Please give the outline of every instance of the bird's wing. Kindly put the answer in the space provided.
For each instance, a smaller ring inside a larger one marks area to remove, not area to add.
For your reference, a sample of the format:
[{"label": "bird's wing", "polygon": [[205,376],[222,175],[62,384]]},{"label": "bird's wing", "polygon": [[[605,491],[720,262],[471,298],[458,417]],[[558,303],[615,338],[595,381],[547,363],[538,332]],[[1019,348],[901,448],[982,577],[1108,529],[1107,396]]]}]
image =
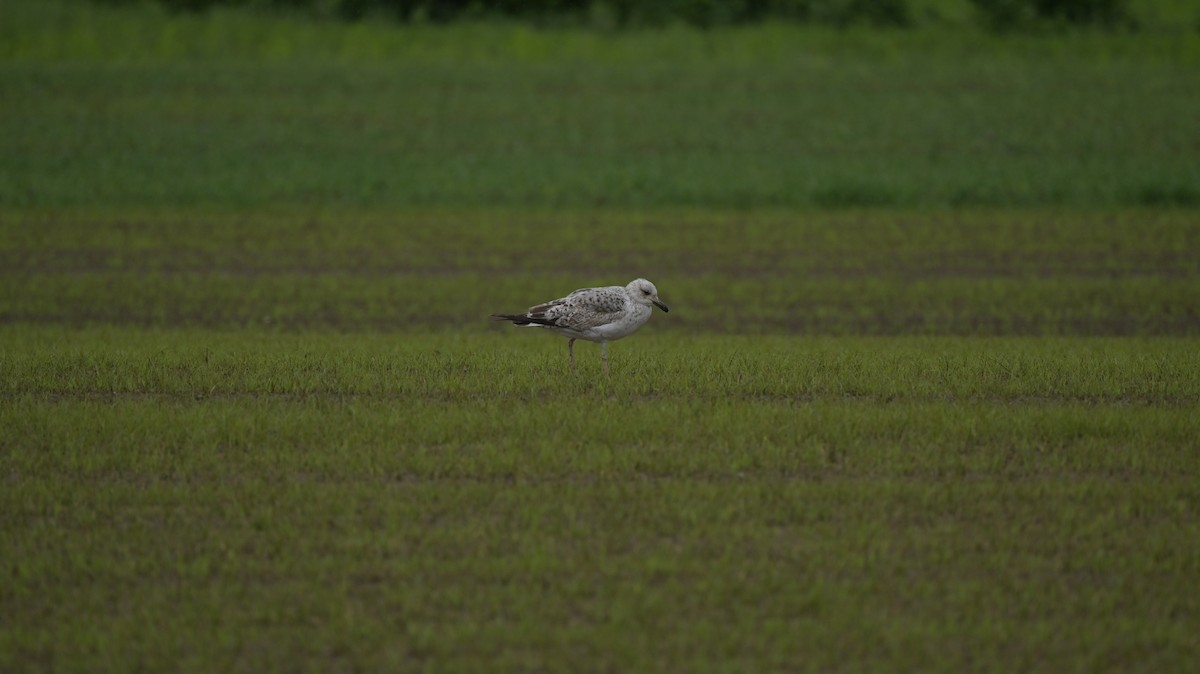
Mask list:
[{"label": "bird's wing", "polygon": [[582,331],[615,321],[623,312],[626,299],[625,288],[618,286],[578,289],[565,297],[530,308],[527,315],[533,318],[542,318],[553,321],[556,326]]}]

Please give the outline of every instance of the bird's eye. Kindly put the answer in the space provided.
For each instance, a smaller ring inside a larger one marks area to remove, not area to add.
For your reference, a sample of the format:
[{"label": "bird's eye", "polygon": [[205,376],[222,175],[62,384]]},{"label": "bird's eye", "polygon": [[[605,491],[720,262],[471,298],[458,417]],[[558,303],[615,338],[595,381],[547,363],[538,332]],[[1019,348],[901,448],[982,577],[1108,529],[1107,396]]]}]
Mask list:
[{"label": "bird's eye", "polygon": [[647,295],[651,294],[649,293],[651,292],[647,289],[643,289],[643,293]]}]

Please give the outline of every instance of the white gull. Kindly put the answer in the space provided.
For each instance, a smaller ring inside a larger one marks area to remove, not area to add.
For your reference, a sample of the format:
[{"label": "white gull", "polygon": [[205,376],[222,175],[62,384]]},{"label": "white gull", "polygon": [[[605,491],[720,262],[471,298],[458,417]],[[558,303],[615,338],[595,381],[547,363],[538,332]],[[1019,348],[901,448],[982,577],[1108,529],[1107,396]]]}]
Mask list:
[{"label": "white gull", "polygon": [[659,299],[656,287],[646,279],[638,278],[626,285],[578,289],[564,297],[534,306],[522,314],[492,314],[493,318],[512,321],[517,326],[546,328],[569,338],[568,345],[570,367],[574,372],[573,343],[577,339],[600,343],[604,372],[608,373],[607,343],[630,335],[647,322],[652,314],[652,304],[667,313],[670,309]]}]

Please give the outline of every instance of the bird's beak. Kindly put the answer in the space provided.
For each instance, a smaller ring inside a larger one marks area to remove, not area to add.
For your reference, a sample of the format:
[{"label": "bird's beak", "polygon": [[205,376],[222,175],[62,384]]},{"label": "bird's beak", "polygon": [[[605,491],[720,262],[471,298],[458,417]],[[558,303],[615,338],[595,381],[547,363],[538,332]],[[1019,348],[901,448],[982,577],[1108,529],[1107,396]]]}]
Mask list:
[{"label": "bird's beak", "polygon": [[651,302],[665,313],[669,313],[669,309],[667,305],[659,300],[655,299]]}]

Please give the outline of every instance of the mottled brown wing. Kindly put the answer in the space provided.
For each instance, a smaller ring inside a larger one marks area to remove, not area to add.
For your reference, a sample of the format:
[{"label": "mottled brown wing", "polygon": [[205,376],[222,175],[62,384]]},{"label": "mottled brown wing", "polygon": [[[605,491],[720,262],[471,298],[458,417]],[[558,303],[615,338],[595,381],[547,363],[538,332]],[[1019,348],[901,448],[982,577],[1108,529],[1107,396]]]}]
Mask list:
[{"label": "mottled brown wing", "polygon": [[623,314],[625,300],[625,293],[623,288],[616,286],[599,288],[585,288],[574,291],[566,297],[530,309],[530,315],[536,312],[555,321],[556,325],[578,331],[582,331],[613,322]]}]

